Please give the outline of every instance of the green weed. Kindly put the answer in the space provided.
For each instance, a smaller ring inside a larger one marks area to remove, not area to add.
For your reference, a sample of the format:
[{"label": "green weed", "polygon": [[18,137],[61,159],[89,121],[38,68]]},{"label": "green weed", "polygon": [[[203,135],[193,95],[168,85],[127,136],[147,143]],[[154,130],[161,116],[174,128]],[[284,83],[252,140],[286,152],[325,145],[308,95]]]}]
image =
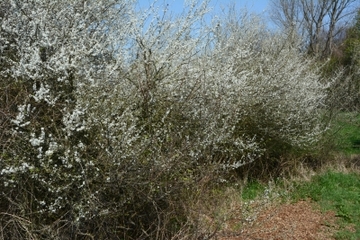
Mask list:
[{"label": "green weed", "polygon": [[265,186],[259,182],[257,181],[251,181],[243,188],[242,193],[242,199],[245,200],[253,200],[262,193],[264,192],[265,188]]}]

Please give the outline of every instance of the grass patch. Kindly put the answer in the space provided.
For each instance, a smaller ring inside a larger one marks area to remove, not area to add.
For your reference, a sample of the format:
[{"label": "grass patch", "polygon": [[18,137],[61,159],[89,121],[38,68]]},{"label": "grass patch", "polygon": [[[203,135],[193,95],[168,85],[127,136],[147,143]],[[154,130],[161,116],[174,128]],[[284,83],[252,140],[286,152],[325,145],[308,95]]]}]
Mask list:
[{"label": "grass patch", "polygon": [[241,195],[243,200],[253,200],[258,196],[264,192],[265,188],[265,186],[258,181],[252,181],[248,183],[247,183],[243,189],[242,191],[242,195]]},{"label": "grass patch", "polygon": [[318,203],[321,207],[322,211],[327,211],[331,210],[335,211],[339,220],[340,229],[335,237],[338,239],[360,239],[360,175],[353,173],[348,174],[332,172],[327,172],[325,173],[314,177],[312,181],[299,185],[293,196],[297,199],[303,199],[310,198]]},{"label": "grass patch", "polygon": [[339,115],[336,122],[333,127],[335,132],[333,136],[332,136],[336,142],[337,150],[347,155],[360,154],[360,114],[356,113],[344,113]]}]

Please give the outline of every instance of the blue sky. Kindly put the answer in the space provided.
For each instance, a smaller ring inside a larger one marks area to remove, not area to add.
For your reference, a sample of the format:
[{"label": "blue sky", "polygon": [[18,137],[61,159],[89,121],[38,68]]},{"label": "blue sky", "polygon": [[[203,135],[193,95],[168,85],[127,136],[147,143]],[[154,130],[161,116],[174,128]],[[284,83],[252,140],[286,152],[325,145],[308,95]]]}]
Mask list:
[{"label": "blue sky", "polygon": [[[221,12],[221,7],[225,7],[234,2],[236,3],[237,8],[241,9],[242,8],[246,7],[250,12],[258,13],[262,13],[267,10],[269,2],[269,0],[216,0],[211,0],[210,5],[213,9],[213,11],[217,12]],[[172,11],[177,12],[181,12],[182,9],[184,4],[184,0],[161,0],[158,2],[163,2],[163,1],[167,3]],[[141,8],[145,8],[155,1],[149,0],[138,0],[139,4]]]},{"label": "blue sky", "polygon": [[261,13],[262,13],[267,10],[269,2],[269,0],[240,0],[236,1],[230,0],[212,0],[211,3],[215,10],[219,9],[221,5],[226,6],[233,2],[235,2],[237,7],[242,8],[246,7],[250,12]]}]

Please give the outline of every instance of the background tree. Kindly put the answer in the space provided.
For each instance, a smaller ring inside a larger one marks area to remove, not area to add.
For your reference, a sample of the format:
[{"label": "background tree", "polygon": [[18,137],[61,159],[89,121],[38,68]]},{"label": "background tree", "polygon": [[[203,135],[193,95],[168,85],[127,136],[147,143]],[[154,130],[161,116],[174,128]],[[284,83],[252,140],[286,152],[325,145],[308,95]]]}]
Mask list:
[{"label": "background tree", "polygon": [[336,83],[332,92],[333,93],[330,98],[330,102],[332,102],[336,108],[358,111],[360,106],[360,87],[359,83],[360,79],[360,73],[359,71],[360,63],[360,13],[359,9],[352,23],[352,24],[343,29],[343,36],[338,41],[337,48],[330,57],[330,59],[325,66],[324,73],[328,75],[342,73],[342,77]]},{"label": "background tree", "polygon": [[294,27],[296,27],[296,32],[303,37],[304,44],[309,54],[310,53],[323,58],[331,55],[334,47],[334,40],[341,31],[339,27],[340,22],[347,19],[356,12],[352,11],[357,3],[357,0],[336,0],[332,1],[324,0],[271,0],[271,18],[277,26],[289,32]]},{"label": "background tree", "polygon": [[349,27],[346,31],[346,35],[344,40],[342,44],[343,45],[344,57],[343,64],[346,66],[350,67],[352,72],[357,72],[360,66],[360,14],[360,10],[358,10],[356,15],[354,21],[353,25]]}]

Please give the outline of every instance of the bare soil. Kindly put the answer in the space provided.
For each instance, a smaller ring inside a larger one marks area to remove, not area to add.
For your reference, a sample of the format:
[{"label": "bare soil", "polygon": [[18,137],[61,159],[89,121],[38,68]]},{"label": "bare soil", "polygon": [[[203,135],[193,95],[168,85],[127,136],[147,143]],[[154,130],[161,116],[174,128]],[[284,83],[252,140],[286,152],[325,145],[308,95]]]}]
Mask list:
[{"label": "bare soil", "polygon": [[[314,204],[309,201],[300,201],[298,202],[279,205],[270,207],[259,214],[253,222],[242,226],[240,232],[232,232],[222,233],[217,236],[217,239],[222,240],[290,240],[294,239],[303,240],[327,240],[334,239],[333,236],[337,228],[335,223],[336,221],[335,213],[331,212],[321,213]],[[233,221],[231,224],[236,224]]]}]

